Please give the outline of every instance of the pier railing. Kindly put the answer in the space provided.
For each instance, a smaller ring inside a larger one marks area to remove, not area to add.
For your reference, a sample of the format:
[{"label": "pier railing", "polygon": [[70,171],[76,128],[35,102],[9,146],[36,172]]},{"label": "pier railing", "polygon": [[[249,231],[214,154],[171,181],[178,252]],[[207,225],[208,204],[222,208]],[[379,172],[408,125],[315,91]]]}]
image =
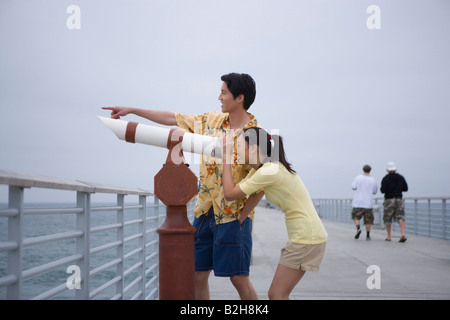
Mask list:
[{"label": "pier railing", "polygon": [[[6,185],[8,189],[7,203],[0,208],[0,299],[158,299],[158,238],[156,230],[165,219],[165,206],[150,192],[142,189],[122,188],[72,180],[24,174],[0,170],[0,185]],[[23,191],[29,188],[38,188],[64,190],[75,193],[73,204],[62,204],[56,199],[48,203],[29,204]],[[110,194],[115,200],[111,203],[96,203],[92,198],[100,194]]]},{"label": "pier railing", "polygon": [[[406,233],[441,239],[450,240],[450,197],[405,197],[405,207]],[[352,199],[312,199],[321,218],[337,222],[354,224],[351,218],[352,204]],[[374,198],[374,225],[384,229],[383,216],[383,198]],[[392,229],[395,233],[399,231],[398,223],[392,222]]]}]

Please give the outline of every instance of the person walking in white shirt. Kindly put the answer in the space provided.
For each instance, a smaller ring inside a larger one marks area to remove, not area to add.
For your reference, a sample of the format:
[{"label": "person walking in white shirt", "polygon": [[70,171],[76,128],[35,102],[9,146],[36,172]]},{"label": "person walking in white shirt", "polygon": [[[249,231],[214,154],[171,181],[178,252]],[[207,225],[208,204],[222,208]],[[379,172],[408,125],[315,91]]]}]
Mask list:
[{"label": "person walking in white shirt", "polygon": [[361,235],[360,222],[361,219],[364,215],[364,223],[366,227],[366,240],[370,240],[370,229],[374,219],[373,214],[373,195],[377,194],[378,186],[376,180],[370,176],[371,168],[368,164],[363,167],[363,174],[357,176],[354,180],[352,184],[352,188],[355,192],[354,197],[352,203],[352,219],[354,220],[357,230],[355,235],[355,239],[359,239],[360,233]]}]

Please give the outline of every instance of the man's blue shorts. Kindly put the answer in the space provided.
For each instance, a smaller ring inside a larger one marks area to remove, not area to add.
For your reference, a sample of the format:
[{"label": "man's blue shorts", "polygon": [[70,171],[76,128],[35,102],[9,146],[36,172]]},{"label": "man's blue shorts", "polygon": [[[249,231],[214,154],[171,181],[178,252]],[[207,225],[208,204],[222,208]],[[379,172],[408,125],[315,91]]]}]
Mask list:
[{"label": "man's blue shorts", "polygon": [[197,228],[195,236],[195,271],[205,271],[214,270],[215,276],[224,277],[229,277],[237,275],[249,275],[250,264],[252,245],[252,220],[248,217],[241,225],[239,220],[217,225],[215,221],[213,209],[211,208],[208,213],[194,219],[193,226]]}]

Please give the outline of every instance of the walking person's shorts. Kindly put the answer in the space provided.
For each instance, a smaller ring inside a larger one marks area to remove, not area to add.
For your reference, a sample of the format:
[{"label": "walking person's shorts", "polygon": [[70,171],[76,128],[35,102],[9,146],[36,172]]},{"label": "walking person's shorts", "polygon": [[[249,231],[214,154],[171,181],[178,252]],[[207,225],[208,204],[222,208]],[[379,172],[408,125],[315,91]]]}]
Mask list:
[{"label": "walking person's shorts", "polygon": [[400,198],[395,198],[391,199],[385,199],[384,203],[384,207],[383,220],[385,224],[390,224],[393,222],[391,221],[398,222],[405,221],[405,219],[404,200]]}]

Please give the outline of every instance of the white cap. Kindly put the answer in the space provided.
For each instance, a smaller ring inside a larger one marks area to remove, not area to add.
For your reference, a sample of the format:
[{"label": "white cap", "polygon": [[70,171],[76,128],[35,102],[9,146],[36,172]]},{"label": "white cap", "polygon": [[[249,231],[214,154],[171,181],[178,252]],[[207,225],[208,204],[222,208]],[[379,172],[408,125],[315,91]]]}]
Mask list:
[{"label": "white cap", "polygon": [[397,170],[396,166],[394,162],[391,161],[387,163],[386,168],[389,171],[395,171]]}]

